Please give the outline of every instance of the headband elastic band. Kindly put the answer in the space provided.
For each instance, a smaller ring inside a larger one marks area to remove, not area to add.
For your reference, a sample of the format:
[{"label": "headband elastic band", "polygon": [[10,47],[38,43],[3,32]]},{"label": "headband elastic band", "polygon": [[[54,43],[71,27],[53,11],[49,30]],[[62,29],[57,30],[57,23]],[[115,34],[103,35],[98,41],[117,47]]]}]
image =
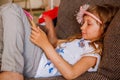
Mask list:
[{"label": "headband elastic band", "polygon": [[102,21],[94,15],[91,13],[87,11],[84,12],[84,13],[90,16],[100,23],[101,25],[102,23]]}]

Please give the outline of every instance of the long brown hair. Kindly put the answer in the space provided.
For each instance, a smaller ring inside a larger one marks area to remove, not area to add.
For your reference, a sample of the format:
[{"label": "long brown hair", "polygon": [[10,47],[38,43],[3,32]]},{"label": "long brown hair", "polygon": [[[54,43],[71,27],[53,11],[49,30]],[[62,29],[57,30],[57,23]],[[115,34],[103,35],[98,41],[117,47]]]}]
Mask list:
[{"label": "long brown hair", "polygon": [[[103,39],[105,35],[105,33],[108,27],[114,16],[118,10],[118,7],[113,6],[111,5],[106,4],[102,5],[98,5],[90,6],[88,10],[87,11],[93,14],[97,17],[102,21],[102,23],[100,27],[101,28],[103,32],[102,31],[102,36],[98,39],[90,43],[91,46],[95,49],[94,54],[96,52],[100,54],[102,53],[103,43]],[[60,44],[64,42],[70,42],[76,39],[81,39],[82,38],[81,34],[75,34],[75,35],[70,37],[63,41],[58,44]],[[95,46],[95,44],[98,44],[98,47]]]}]

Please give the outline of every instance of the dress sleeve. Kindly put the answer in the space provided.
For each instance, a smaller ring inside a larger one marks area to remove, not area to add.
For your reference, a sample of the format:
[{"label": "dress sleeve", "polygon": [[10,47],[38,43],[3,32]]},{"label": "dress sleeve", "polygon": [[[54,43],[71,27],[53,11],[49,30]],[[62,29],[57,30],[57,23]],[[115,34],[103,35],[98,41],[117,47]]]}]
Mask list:
[{"label": "dress sleeve", "polygon": [[[90,68],[91,69],[88,69],[89,72],[96,71],[97,71],[100,61],[101,57],[100,54],[95,52],[94,54],[95,49],[91,46],[90,46],[88,42],[85,42],[85,44],[84,51],[82,52],[84,52],[82,56],[82,57],[86,56],[90,56],[98,58],[97,59],[97,61],[95,66]],[[99,45],[94,45],[97,46]]]},{"label": "dress sleeve", "polygon": [[98,58],[97,59],[97,61],[95,66],[90,68],[89,70],[88,68],[88,72],[92,72],[97,71],[100,61],[101,57],[98,53],[87,53],[83,55],[82,56],[82,57],[86,56],[90,56]]}]

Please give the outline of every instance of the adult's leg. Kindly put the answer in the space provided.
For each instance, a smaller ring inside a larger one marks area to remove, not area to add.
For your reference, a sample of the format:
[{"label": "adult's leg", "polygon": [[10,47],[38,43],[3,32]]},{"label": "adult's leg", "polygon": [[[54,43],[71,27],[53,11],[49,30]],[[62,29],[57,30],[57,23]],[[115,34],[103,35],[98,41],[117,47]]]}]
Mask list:
[{"label": "adult's leg", "polygon": [[[20,74],[15,72],[0,72],[0,80],[23,80],[23,76]],[[1,6],[12,1],[12,0],[0,0],[0,8]],[[0,21],[0,30],[1,30],[1,32],[3,32],[3,30],[2,30],[3,28],[2,28],[3,26],[2,26],[2,21]],[[4,34],[0,33],[1,36],[0,36],[0,40],[3,40],[2,35]],[[1,49],[3,46],[2,46],[2,41],[0,45],[1,45]],[[0,20],[3,20],[1,19],[1,15],[0,15]],[[0,65],[1,65],[1,62]],[[1,13],[1,12],[0,12]],[[1,55],[0,55],[1,56]],[[1,59],[1,58],[0,59]],[[1,60],[0,60],[1,61]],[[1,66],[0,66],[1,67]]]},{"label": "adult's leg", "polygon": [[22,8],[15,4],[9,3],[11,4],[6,4],[6,8],[4,5],[2,11],[3,28],[4,32],[3,37],[4,49],[3,47],[2,62],[1,69],[2,71],[6,71],[17,72],[21,74],[24,74],[24,76],[29,77],[34,77],[36,73],[37,68],[39,63],[42,51],[40,48],[31,43],[31,41],[29,40],[31,32],[31,28],[30,24],[27,19],[24,13]]},{"label": "adult's leg", "polygon": [[14,72],[1,72],[0,75],[0,80],[24,80],[23,76],[21,74]]}]

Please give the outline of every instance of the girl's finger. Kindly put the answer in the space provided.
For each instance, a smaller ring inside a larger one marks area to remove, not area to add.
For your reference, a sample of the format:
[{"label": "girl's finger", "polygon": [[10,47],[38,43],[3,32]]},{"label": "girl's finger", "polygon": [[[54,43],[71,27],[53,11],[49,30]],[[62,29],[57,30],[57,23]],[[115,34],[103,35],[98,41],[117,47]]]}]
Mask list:
[{"label": "girl's finger", "polygon": [[33,34],[32,36],[31,34],[30,39],[35,40],[35,36]]},{"label": "girl's finger", "polygon": [[29,19],[32,26],[32,27],[36,27],[36,25],[33,20]]},{"label": "girl's finger", "polygon": [[35,41],[35,39],[31,37],[30,36],[30,41],[35,44],[36,44]]},{"label": "girl's finger", "polygon": [[32,30],[37,30],[37,27],[31,27]]},{"label": "girl's finger", "polygon": [[39,29],[37,28],[39,27],[32,27],[32,32],[40,33]]},{"label": "girl's finger", "polygon": [[39,31],[40,32],[44,33],[44,32],[41,28],[37,27],[37,28]]},{"label": "girl's finger", "polygon": [[31,35],[30,38],[34,44],[35,43],[36,43],[38,39],[35,37],[37,36]]},{"label": "girl's finger", "polygon": [[39,32],[31,31],[31,35],[32,35],[36,36],[38,33]]}]

